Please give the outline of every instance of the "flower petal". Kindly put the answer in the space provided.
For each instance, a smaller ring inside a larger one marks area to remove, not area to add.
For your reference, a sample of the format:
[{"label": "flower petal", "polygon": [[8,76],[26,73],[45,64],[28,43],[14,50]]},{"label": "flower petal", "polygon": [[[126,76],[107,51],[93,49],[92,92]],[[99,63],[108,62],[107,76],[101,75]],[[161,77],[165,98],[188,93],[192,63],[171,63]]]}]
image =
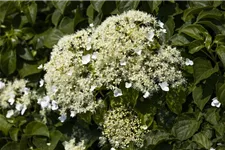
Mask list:
[{"label": "flower petal", "polygon": [[118,97],[123,95],[121,89],[118,88],[114,90],[114,97]]},{"label": "flower petal", "polygon": [[82,57],[82,64],[88,64],[89,63],[91,59],[89,58],[91,58],[90,54],[88,54],[83,56]]}]

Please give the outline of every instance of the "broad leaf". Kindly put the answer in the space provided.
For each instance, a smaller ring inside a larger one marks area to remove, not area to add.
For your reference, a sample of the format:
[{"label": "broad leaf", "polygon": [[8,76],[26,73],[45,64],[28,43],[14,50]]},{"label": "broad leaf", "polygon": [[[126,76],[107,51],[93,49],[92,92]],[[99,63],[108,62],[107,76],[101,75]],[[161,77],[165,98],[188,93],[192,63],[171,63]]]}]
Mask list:
[{"label": "broad leaf", "polygon": [[205,47],[204,42],[205,41],[199,40],[194,40],[194,41],[188,44],[189,53],[192,54],[196,53],[197,52],[203,48]]},{"label": "broad leaf", "polygon": [[207,121],[212,124],[215,125],[217,125],[219,121],[220,118],[219,111],[217,108],[211,108],[207,109],[205,116],[206,121]]},{"label": "broad leaf", "polygon": [[183,118],[177,121],[174,125],[172,129],[172,133],[177,139],[182,140],[180,141],[186,140],[194,135],[197,130],[198,132],[198,130],[200,126],[201,122],[196,120],[197,119],[192,118],[188,118],[187,117]]},{"label": "broad leaf", "polygon": [[197,40],[205,40],[206,37],[209,36],[208,32],[203,26],[196,24],[193,24],[186,26],[179,30],[179,33],[183,33]]},{"label": "broad leaf", "polygon": [[194,74],[195,84],[197,84],[201,81],[208,78],[209,77],[214,73],[219,71],[217,70],[219,69],[217,65],[213,68],[210,61],[209,60],[198,57],[198,59],[197,57],[194,61]]},{"label": "broad leaf", "polygon": [[218,55],[220,59],[223,64],[224,68],[225,66],[225,45],[221,45],[216,48],[216,52]]},{"label": "broad leaf", "polygon": [[222,16],[221,10],[220,12],[218,9],[213,9],[211,10],[204,10],[200,12],[196,20],[197,20],[197,22],[201,20],[202,19],[206,19],[210,18],[219,20],[223,19],[221,18]]},{"label": "broad leaf", "polygon": [[50,31],[46,32],[44,44],[47,48],[52,48],[54,44],[55,45],[61,37],[63,37],[63,34],[60,30],[56,29],[50,29],[48,30]]},{"label": "broad leaf", "polygon": [[67,4],[68,6],[69,1],[67,0],[63,0],[65,1],[52,1],[52,3],[56,9],[57,8],[61,13],[62,14],[64,14],[64,12],[66,8]]},{"label": "broad leaf", "polygon": [[72,19],[68,17],[64,17],[61,21],[58,28],[61,30],[59,31],[61,31],[65,34],[70,34],[74,32],[74,23],[73,19]]},{"label": "broad leaf", "polygon": [[105,0],[101,0],[103,1],[90,1],[92,6],[93,6],[93,7],[97,12],[101,12],[102,7],[105,2]]},{"label": "broad leaf", "polygon": [[9,134],[12,140],[14,141],[18,141],[18,138],[19,128],[12,128],[9,130]]},{"label": "broad leaf", "polygon": [[83,17],[82,12],[78,7],[76,10],[76,11],[74,19],[74,27],[75,27],[80,23],[85,20],[87,19]]},{"label": "broad leaf", "polygon": [[36,135],[45,136],[49,137],[49,133],[48,129],[46,125],[40,122],[34,121],[31,122],[26,126],[25,131],[24,131],[26,135],[32,136]]},{"label": "broad leaf", "polygon": [[117,8],[120,13],[122,13],[129,10],[136,9],[137,8],[140,1],[138,0],[134,1],[117,1]]},{"label": "broad leaf", "polygon": [[214,44],[221,45],[225,45],[225,35],[221,34],[217,34],[215,37],[215,38],[213,42]]},{"label": "broad leaf", "polygon": [[203,95],[203,90],[202,86],[198,86],[200,87],[196,87],[192,93],[192,96],[194,100],[194,102],[198,107],[200,110],[204,110],[203,109],[205,105],[209,100],[211,96],[212,92],[213,91],[208,91],[210,92],[206,93],[206,95]]},{"label": "broad leaf", "polygon": [[20,150],[20,144],[15,142],[8,142],[8,143],[4,145],[1,149],[2,150]]},{"label": "broad leaf", "polygon": [[150,1],[146,2],[148,3],[150,10],[149,9],[150,13],[153,13],[154,11],[158,12],[159,8],[159,5],[163,2],[161,1]]},{"label": "broad leaf", "polygon": [[191,41],[187,36],[187,35],[180,33],[182,34],[176,34],[170,38],[171,44],[174,46],[184,46],[190,43]]},{"label": "broad leaf", "polygon": [[3,135],[8,135],[9,130],[12,126],[13,125],[9,123],[3,115],[0,115],[0,131],[1,131],[5,134]]},{"label": "broad leaf", "polygon": [[37,5],[35,1],[32,1],[30,5],[26,6],[23,7],[24,12],[28,20],[31,24],[34,24],[36,20],[37,12]]},{"label": "broad leaf", "polygon": [[168,140],[170,138],[170,134],[164,131],[156,130],[154,131],[152,130],[146,134],[146,138],[147,144],[146,142],[147,146],[152,145],[156,145],[160,143],[161,142]]},{"label": "broad leaf", "polygon": [[61,13],[57,8],[52,15],[51,19],[53,24],[56,26],[57,26],[59,22],[62,17],[62,14]]},{"label": "broad leaf", "polygon": [[180,87],[181,88],[176,89],[172,89],[167,93],[166,97],[166,101],[167,105],[171,111],[175,113],[176,114],[180,114],[182,111],[182,105],[186,100],[186,94],[185,90]]},{"label": "broad leaf", "polygon": [[16,65],[17,61],[16,53],[15,49],[11,48],[11,46],[9,46],[9,47],[2,50],[0,54],[0,67],[3,72],[5,75],[9,75],[13,73],[16,69]]},{"label": "broad leaf", "polygon": [[51,145],[49,147],[48,145],[48,150],[55,150],[56,147],[58,143],[62,136],[62,133],[60,131],[56,130],[51,132],[50,133],[50,141]]},{"label": "broad leaf", "polygon": [[194,141],[200,145],[202,147],[206,149],[210,149],[212,145],[212,143],[210,139],[208,139],[208,137],[201,133],[198,133],[194,135],[192,139]]},{"label": "broad leaf", "polygon": [[222,104],[223,105],[225,105],[225,83],[217,83],[216,95],[218,99]]}]

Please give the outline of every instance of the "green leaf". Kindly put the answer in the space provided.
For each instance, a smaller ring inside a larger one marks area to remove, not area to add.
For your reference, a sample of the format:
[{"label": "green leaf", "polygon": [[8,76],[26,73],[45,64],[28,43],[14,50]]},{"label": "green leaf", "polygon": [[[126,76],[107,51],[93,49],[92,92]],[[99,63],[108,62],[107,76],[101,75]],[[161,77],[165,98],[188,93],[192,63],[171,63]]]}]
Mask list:
[{"label": "green leaf", "polygon": [[50,133],[50,141],[51,145],[49,147],[48,145],[48,150],[55,150],[56,147],[58,143],[62,136],[62,133],[60,131],[56,130],[55,130],[51,132]]},{"label": "green leaf", "polygon": [[45,36],[44,45],[48,48],[52,48],[56,43],[57,45],[58,40],[62,37],[63,37],[63,33],[59,30],[54,28],[55,29],[49,29],[48,33],[47,31]]},{"label": "green leaf", "polygon": [[195,132],[198,131],[198,130],[200,126],[201,122],[200,122],[193,118],[189,118],[185,117],[186,118],[183,118],[177,121],[174,125],[172,129],[172,134],[178,139],[182,141],[186,140],[194,135]]},{"label": "green leaf", "polygon": [[150,13],[153,13],[154,11],[158,12],[159,8],[159,5],[163,2],[161,1],[147,1],[148,4],[150,9],[150,11],[149,9]]},{"label": "green leaf", "polygon": [[57,8],[61,13],[62,14],[64,14],[64,12],[66,8],[66,7],[68,4],[69,3],[68,0],[63,0],[65,1],[52,1],[52,3],[56,9]]},{"label": "green leaf", "polygon": [[172,34],[173,36],[175,26],[174,17],[170,16],[169,16],[167,20],[164,25],[165,25],[165,27],[167,32],[166,33],[166,40],[170,38],[171,36],[172,38]]},{"label": "green leaf", "polygon": [[195,84],[197,84],[201,81],[208,78],[209,77],[214,73],[219,71],[217,70],[219,69],[217,65],[213,68],[210,61],[203,58],[198,57],[198,59],[197,57],[194,61],[194,74]]},{"label": "green leaf", "polygon": [[224,123],[221,122],[213,126],[214,130],[215,129],[217,135],[222,136],[223,136],[225,132],[225,128]]},{"label": "green leaf", "polygon": [[216,108],[210,108],[206,110],[205,118],[206,120],[207,121],[212,124],[215,125],[217,125],[220,118],[219,110]]},{"label": "green leaf", "polygon": [[92,5],[88,5],[90,6],[87,8],[86,14],[88,17],[88,22],[89,24],[93,23],[94,19],[95,14],[94,16],[95,11]]},{"label": "green leaf", "polygon": [[194,41],[188,44],[189,53],[192,54],[196,53],[197,52],[203,48],[205,47],[204,42],[205,41],[199,40],[194,40]]},{"label": "green leaf", "polygon": [[138,0],[134,1],[117,1],[117,8],[120,13],[123,13],[124,11],[133,10],[131,9],[135,9],[139,6],[137,5],[141,2]]},{"label": "green leaf", "polygon": [[205,40],[206,37],[209,36],[208,32],[203,26],[196,24],[190,24],[192,25],[188,25],[179,30],[179,33],[183,33],[197,40]]},{"label": "green leaf", "polygon": [[90,1],[92,6],[93,6],[93,7],[97,12],[101,12],[102,7],[105,2],[105,0],[101,0],[103,1]]},{"label": "green leaf", "polygon": [[214,41],[212,42],[215,44],[220,45],[224,45],[225,47],[225,35],[221,34],[217,34],[215,37]]},{"label": "green leaf", "polygon": [[216,96],[222,105],[225,105],[225,83],[217,83]]},{"label": "green leaf", "polygon": [[83,17],[82,12],[78,7],[76,10],[76,11],[74,19],[74,27],[75,27],[80,23],[85,20],[87,19]]},{"label": "green leaf", "polygon": [[183,14],[183,17],[182,18],[184,22],[186,22],[194,18],[196,14],[198,14],[203,10],[211,8],[212,7],[207,7],[209,6],[205,7],[191,7],[185,10]]},{"label": "green leaf", "polygon": [[21,62],[18,68],[18,71],[21,78],[28,77],[26,76],[32,75],[38,73],[39,73],[43,70],[37,68],[40,66],[40,65],[45,63],[47,59],[46,58],[44,59],[39,61],[33,62]]},{"label": "green leaf", "polygon": [[46,125],[40,122],[34,121],[31,122],[26,126],[25,131],[24,131],[26,135],[33,136],[37,135],[49,137],[49,133],[48,129]]},{"label": "green leaf", "polygon": [[18,141],[18,138],[19,128],[12,128],[9,130],[9,134],[12,140],[14,141]]},{"label": "green leaf", "polygon": [[31,49],[25,48],[27,47],[18,46],[17,49],[17,53],[20,57],[24,59],[24,60],[33,61],[35,60],[30,50]]},{"label": "green leaf", "polygon": [[66,34],[70,34],[74,32],[74,20],[68,17],[64,17],[61,21],[58,28],[61,29],[59,30]]},{"label": "green leaf", "polygon": [[0,4],[0,24],[2,21],[3,23],[8,12],[8,10],[9,12],[12,7],[15,7],[13,3],[14,2],[5,1],[1,1]]},{"label": "green leaf", "polygon": [[1,131],[5,134],[3,135],[8,135],[9,129],[13,126],[9,123],[8,122],[4,116],[2,115],[0,115],[0,131]]},{"label": "green leaf", "polygon": [[180,87],[181,88],[175,89],[169,89],[171,90],[167,93],[166,98],[166,103],[169,108],[172,112],[176,114],[180,114],[182,111],[182,105],[186,100],[186,91]]},{"label": "green leaf", "polygon": [[47,140],[49,140],[45,137],[35,136],[32,138],[32,142],[36,148],[44,150],[48,150]]},{"label": "green leaf", "polygon": [[3,72],[5,75],[9,75],[13,73],[16,69],[16,65],[17,61],[16,53],[15,49],[12,49],[10,45],[9,47],[4,49],[4,47],[0,54],[0,67]]},{"label": "green leaf", "polygon": [[205,94],[207,95],[203,95],[203,90],[202,86],[198,86],[200,87],[195,87],[194,91],[192,92],[192,96],[194,100],[194,102],[198,107],[200,110],[204,110],[203,109],[205,105],[209,100],[212,94],[212,91],[210,91],[207,93]]},{"label": "green leaf", "polygon": [[8,143],[4,145],[1,149],[2,150],[20,150],[20,146],[19,143],[13,142],[8,142]]},{"label": "green leaf", "polygon": [[51,18],[52,22],[55,26],[57,26],[59,22],[62,17],[62,14],[61,13],[57,8],[53,13]]},{"label": "green leaf", "polygon": [[208,137],[201,133],[198,133],[194,135],[192,139],[194,141],[202,147],[204,147],[206,149],[210,149],[212,145],[212,141],[211,143],[210,139],[208,139]]},{"label": "green leaf", "polygon": [[221,11],[218,11],[220,10],[213,8],[215,9],[209,10],[202,10],[199,14],[196,20],[197,20],[197,22],[201,20],[202,19],[209,19],[210,18],[215,19],[220,21],[222,19],[222,15]]},{"label": "green leaf", "polygon": [[216,52],[218,55],[220,59],[223,64],[224,68],[225,66],[225,45],[221,45],[216,48]]},{"label": "green leaf", "polygon": [[24,27],[26,28],[22,28],[22,33],[20,37],[21,38],[24,40],[29,40],[33,37],[35,33],[33,29],[29,27]]},{"label": "green leaf", "polygon": [[187,37],[187,35],[180,33],[181,34],[176,34],[170,38],[171,44],[174,46],[184,46],[190,43],[192,41],[188,39],[190,38]]},{"label": "green leaf", "polygon": [[155,130],[150,130],[152,131],[149,131],[146,135],[147,146],[152,145],[156,145],[162,142],[163,141],[169,140],[170,136],[170,134],[164,131],[157,130],[153,131]]},{"label": "green leaf", "polygon": [[37,5],[35,1],[32,1],[30,5],[27,6],[26,4],[23,8],[23,10],[28,20],[31,24],[34,24],[36,20],[37,12]]}]

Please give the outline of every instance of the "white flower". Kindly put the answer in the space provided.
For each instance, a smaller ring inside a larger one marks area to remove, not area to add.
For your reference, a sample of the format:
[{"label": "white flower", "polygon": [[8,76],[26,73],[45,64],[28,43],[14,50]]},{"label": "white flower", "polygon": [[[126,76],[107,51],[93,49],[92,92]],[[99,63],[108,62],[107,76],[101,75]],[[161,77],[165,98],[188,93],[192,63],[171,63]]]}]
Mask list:
[{"label": "white flower", "polygon": [[83,56],[82,57],[82,64],[88,64],[89,63],[91,59],[89,58],[91,57],[90,54],[88,54]]},{"label": "white flower", "polygon": [[43,109],[50,106],[50,100],[49,96],[46,96],[41,99],[38,99],[38,104],[40,104],[42,109]]},{"label": "white flower", "polygon": [[116,149],[112,147],[110,150],[116,150]]},{"label": "white flower", "polygon": [[149,97],[150,95],[151,94],[147,91],[143,96],[145,98]]},{"label": "white flower", "polygon": [[73,74],[72,70],[68,72],[67,75],[72,76],[72,72]]},{"label": "white flower", "polygon": [[147,37],[149,41],[151,41],[152,43],[153,39],[154,35],[155,35],[153,31],[151,31],[148,33],[148,37]]},{"label": "white flower", "polygon": [[8,110],[6,116],[6,118],[11,118],[14,114],[14,110]]},{"label": "white flower", "polygon": [[52,108],[50,109],[54,110],[57,110],[58,109],[58,105],[56,101],[53,100],[51,103],[52,103]]},{"label": "white flower", "polygon": [[141,128],[145,130],[149,127],[147,125],[145,125],[141,126]]},{"label": "white flower", "polygon": [[125,86],[126,88],[130,88],[132,85],[132,83],[125,82]]},{"label": "white flower", "polygon": [[215,149],[211,147],[210,150],[217,150]]},{"label": "white flower", "polygon": [[92,93],[95,89],[97,87],[92,85],[90,89],[90,90]]},{"label": "white flower", "polygon": [[5,87],[5,83],[1,81],[0,82],[0,89],[3,89]]},{"label": "white flower", "polygon": [[139,55],[141,55],[142,51],[141,49],[136,49],[134,50],[136,54],[137,53]]},{"label": "white flower", "polygon": [[73,117],[71,118],[75,117],[75,111],[71,111],[70,113],[70,117]]},{"label": "white flower", "polygon": [[92,23],[88,26],[93,27],[94,27],[94,24]]},{"label": "white flower", "polygon": [[57,118],[62,122],[64,122],[67,118],[68,117],[64,114],[59,117]]},{"label": "white flower", "polygon": [[158,23],[161,29],[162,28],[163,28],[164,25],[165,24],[160,21],[158,21]]},{"label": "white flower", "polygon": [[27,108],[27,107],[28,106],[24,105],[22,111],[21,109],[21,114],[22,116],[25,112]]},{"label": "white flower", "polygon": [[95,52],[92,54],[92,59],[96,60],[97,58],[97,54],[99,53]]},{"label": "white flower", "polygon": [[28,95],[28,94],[30,91],[30,89],[26,87],[23,89],[24,95]]},{"label": "white flower", "polygon": [[123,95],[121,89],[117,88],[114,90],[114,97],[118,97]]},{"label": "white flower", "polygon": [[21,103],[17,103],[15,108],[16,108],[17,111],[21,111],[23,109],[23,105]]},{"label": "white flower", "polygon": [[43,64],[42,64],[38,66],[38,69],[43,69]]},{"label": "white flower", "polygon": [[52,143],[47,143],[47,146],[50,146],[51,144]]},{"label": "white flower", "polygon": [[166,29],[164,29],[160,30],[164,33],[167,33]]},{"label": "white flower", "polygon": [[44,84],[44,80],[42,78],[39,82],[39,87],[42,87]]},{"label": "white flower", "polygon": [[88,43],[86,49],[88,51],[92,48],[91,43]]},{"label": "white flower", "polygon": [[120,63],[121,66],[125,66],[126,65],[126,61],[125,60],[121,60]]},{"label": "white flower", "polygon": [[215,97],[212,99],[211,106],[219,108],[221,105],[222,104],[218,101],[217,97]]},{"label": "white flower", "polygon": [[188,66],[190,65],[191,66],[194,64],[193,61],[187,58],[186,57],[185,65]]},{"label": "white flower", "polygon": [[58,89],[57,88],[56,86],[52,86],[51,90],[52,90],[53,93],[56,93]]},{"label": "white flower", "polygon": [[163,91],[169,91],[168,83],[166,82],[161,82],[163,83],[159,83],[159,85]]},{"label": "white flower", "polygon": [[11,98],[7,101],[11,104],[9,105],[13,105],[15,101],[15,99],[13,98]]}]

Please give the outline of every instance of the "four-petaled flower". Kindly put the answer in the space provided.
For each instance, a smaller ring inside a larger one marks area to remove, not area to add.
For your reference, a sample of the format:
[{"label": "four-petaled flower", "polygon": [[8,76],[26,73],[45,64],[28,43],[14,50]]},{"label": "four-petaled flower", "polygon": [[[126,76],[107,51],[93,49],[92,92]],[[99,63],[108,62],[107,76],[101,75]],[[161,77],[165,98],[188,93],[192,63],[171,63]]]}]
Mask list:
[{"label": "four-petaled flower", "polygon": [[222,104],[218,101],[217,97],[215,97],[212,99],[211,106],[219,108],[221,105]]}]

